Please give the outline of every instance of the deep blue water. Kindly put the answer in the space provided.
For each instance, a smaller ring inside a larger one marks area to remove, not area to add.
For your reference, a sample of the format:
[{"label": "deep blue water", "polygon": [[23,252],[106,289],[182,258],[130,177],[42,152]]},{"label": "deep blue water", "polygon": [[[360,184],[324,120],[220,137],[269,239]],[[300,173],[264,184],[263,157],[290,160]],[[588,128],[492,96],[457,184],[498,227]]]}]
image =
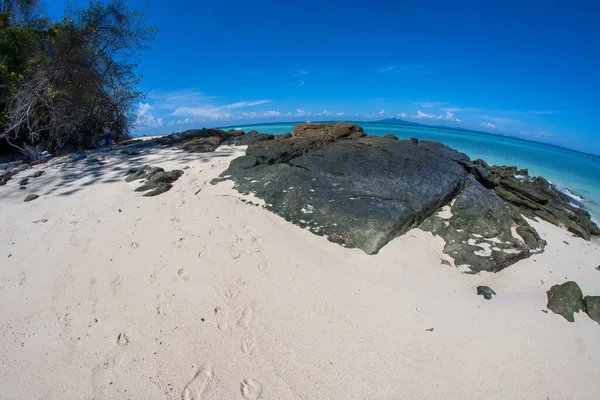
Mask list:
[{"label": "deep blue water", "polygon": [[[366,134],[382,136],[386,134],[394,134],[401,139],[407,139],[413,137],[420,139],[437,141],[466,154],[473,159],[481,158],[490,164],[501,165],[512,165],[529,170],[530,175],[542,176],[559,186],[565,187],[583,198],[582,205],[595,216],[596,221],[600,220],[600,158],[593,156],[543,144],[525,141],[507,137],[489,135],[443,128],[402,125],[390,125],[366,123],[360,123]],[[262,133],[281,134],[292,131],[293,124],[287,123],[280,124],[269,124],[247,125],[235,127],[247,131],[254,129]]]}]

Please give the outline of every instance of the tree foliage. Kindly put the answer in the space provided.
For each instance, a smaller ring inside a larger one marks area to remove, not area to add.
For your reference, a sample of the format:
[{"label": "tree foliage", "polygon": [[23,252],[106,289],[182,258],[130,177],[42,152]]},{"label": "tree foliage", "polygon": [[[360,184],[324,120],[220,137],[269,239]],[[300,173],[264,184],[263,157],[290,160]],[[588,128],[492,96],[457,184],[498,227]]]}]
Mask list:
[{"label": "tree foliage", "polygon": [[155,35],[155,29],[146,25],[145,14],[128,9],[124,1],[118,0],[107,3],[92,1],[86,9],[70,7],[60,21],[52,22],[36,14],[37,0],[10,0],[8,9],[0,15],[0,126],[0,137],[21,150],[27,145],[43,144],[49,148],[61,148],[67,146],[88,146],[100,138],[104,126],[109,125],[114,136],[128,136],[133,124],[133,107],[142,95],[137,89],[139,77],[136,72],[138,57]]}]

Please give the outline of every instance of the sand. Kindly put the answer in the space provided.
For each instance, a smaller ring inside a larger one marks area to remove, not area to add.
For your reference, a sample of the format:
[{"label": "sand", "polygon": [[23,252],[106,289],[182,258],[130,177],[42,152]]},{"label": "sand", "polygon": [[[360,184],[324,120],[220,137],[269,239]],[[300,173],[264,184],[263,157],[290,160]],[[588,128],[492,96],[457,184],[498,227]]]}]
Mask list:
[{"label": "sand", "polygon": [[[18,190],[17,181],[32,172],[21,172],[0,191],[0,399],[522,399],[597,399],[600,395],[600,326],[580,312],[572,323],[546,310],[546,291],[554,284],[574,279],[586,294],[600,295],[600,246],[574,237],[562,229],[543,222],[531,222],[548,242],[547,250],[498,273],[464,274],[464,269],[441,264],[443,240],[416,229],[388,244],[376,255],[343,248],[287,222],[264,209],[244,203],[229,181],[214,186],[207,182],[218,175],[244,148],[222,147],[212,154],[188,154],[170,149],[146,149],[138,156],[125,156],[115,150],[91,156],[103,162],[80,161],[65,169],[41,167],[47,174],[31,179],[27,190]],[[144,164],[187,169],[171,191],[149,199],[134,191],[138,184],[122,181],[127,168]],[[479,284],[491,286],[497,294],[490,302],[475,294]],[[36,201],[22,202],[27,192],[41,195]]]}]

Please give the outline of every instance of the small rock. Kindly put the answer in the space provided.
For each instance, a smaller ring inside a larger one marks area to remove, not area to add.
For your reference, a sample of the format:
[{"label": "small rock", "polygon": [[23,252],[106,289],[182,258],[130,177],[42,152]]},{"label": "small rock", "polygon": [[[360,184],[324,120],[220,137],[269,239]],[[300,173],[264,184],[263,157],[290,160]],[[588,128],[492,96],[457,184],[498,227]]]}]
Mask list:
[{"label": "small rock", "polygon": [[414,144],[419,144],[419,139],[415,138],[410,138],[410,141]]},{"label": "small rock", "polygon": [[118,212],[122,212],[122,210],[120,209],[118,209]]},{"label": "small rock", "polygon": [[24,178],[20,180],[18,184],[22,186],[27,185],[29,180],[29,178]]},{"label": "small rock", "polygon": [[596,270],[600,271],[600,265],[596,267]]},{"label": "small rock", "polygon": [[9,258],[13,255],[11,254],[9,254],[8,257]]},{"label": "small rock", "polygon": [[552,286],[547,293],[548,300],[547,307],[556,314],[560,314],[561,315],[570,322],[574,322],[574,313],[585,309],[582,291],[576,282],[570,281],[561,284]]},{"label": "small rock", "polygon": [[36,178],[41,176],[46,172],[43,170],[42,170],[34,172],[32,175],[29,176],[32,178]]},{"label": "small rock", "polygon": [[39,220],[33,221],[33,223],[46,223],[48,220],[44,218]]},{"label": "small rock", "polygon": [[549,311],[545,310],[542,309],[541,311],[547,314],[548,312]]},{"label": "small rock", "polygon": [[566,245],[570,245],[569,242],[565,241],[562,242],[566,244]]},{"label": "small rock", "polygon": [[24,202],[28,202],[36,199],[39,198],[39,195],[33,194],[28,194],[24,200]]},{"label": "small rock", "polygon": [[588,296],[590,295],[584,297],[583,301],[585,306],[585,310],[589,317],[600,324],[600,296]]},{"label": "small rock", "polygon": [[19,189],[21,190],[25,190],[26,188],[26,186],[20,186]]},{"label": "small rock", "polygon": [[451,266],[451,263],[447,260],[441,260],[441,264],[444,265]]},{"label": "small rock", "polygon": [[477,289],[477,295],[481,295],[485,298],[484,299],[488,300],[492,299],[492,295],[496,295],[496,294],[490,287],[486,286],[478,286]]},{"label": "small rock", "polygon": [[434,328],[428,328],[430,329],[426,329],[426,331],[431,332],[435,331],[434,330]]}]

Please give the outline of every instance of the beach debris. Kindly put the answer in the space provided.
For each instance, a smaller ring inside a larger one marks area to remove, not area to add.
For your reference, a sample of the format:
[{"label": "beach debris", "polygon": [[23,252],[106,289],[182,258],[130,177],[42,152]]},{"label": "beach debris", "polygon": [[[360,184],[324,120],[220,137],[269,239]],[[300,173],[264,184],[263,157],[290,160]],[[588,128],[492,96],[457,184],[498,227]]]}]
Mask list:
[{"label": "beach debris", "polygon": [[478,286],[477,289],[477,295],[481,295],[487,300],[491,300],[493,295],[497,295],[496,294],[490,287],[486,286]]},{"label": "beach debris", "polygon": [[33,223],[46,223],[48,220],[46,218],[42,218],[44,219],[41,219],[33,221]]},{"label": "beach debris", "polygon": [[8,258],[10,258],[12,255],[13,254],[8,254]]},{"label": "beach debris", "polygon": [[447,260],[443,259],[442,261],[441,259],[441,264],[444,265],[451,266],[451,263]]},{"label": "beach debris", "polygon": [[585,310],[585,306],[583,300],[583,294],[577,283],[572,281],[570,281],[552,286],[546,293],[548,298],[547,308],[554,312],[556,314],[562,315],[567,321],[574,322],[574,313]]},{"label": "beach debris", "polygon": [[565,241],[562,242],[566,244],[566,245],[570,245],[569,242]]},{"label": "beach debris", "polygon": [[144,195],[145,197],[155,196],[165,192],[171,189],[173,185],[171,184],[183,175],[183,171],[179,170],[166,171],[162,168],[158,167],[142,166],[143,167],[130,169],[126,175],[125,181],[130,182],[134,180],[145,179],[145,180],[141,186],[135,189],[135,191],[147,191]]},{"label": "beach debris", "polygon": [[600,265],[598,265],[595,269],[599,271],[600,271]]},{"label": "beach debris", "polygon": [[600,296],[592,296],[586,295],[583,300],[585,306],[585,310],[588,316],[593,320],[600,324]]},{"label": "beach debris", "polygon": [[29,194],[25,197],[24,202],[29,202],[34,200],[40,197],[36,194]]},{"label": "beach debris", "polygon": [[548,312],[548,310],[541,309],[543,310],[541,310],[542,312],[547,314]]},{"label": "beach debris", "polygon": [[430,328],[425,330],[425,331],[429,332],[433,332],[434,330],[434,328]]},{"label": "beach debris", "polygon": [[132,248],[139,248],[139,244],[136,242],[132,242],[131,245]]}]

